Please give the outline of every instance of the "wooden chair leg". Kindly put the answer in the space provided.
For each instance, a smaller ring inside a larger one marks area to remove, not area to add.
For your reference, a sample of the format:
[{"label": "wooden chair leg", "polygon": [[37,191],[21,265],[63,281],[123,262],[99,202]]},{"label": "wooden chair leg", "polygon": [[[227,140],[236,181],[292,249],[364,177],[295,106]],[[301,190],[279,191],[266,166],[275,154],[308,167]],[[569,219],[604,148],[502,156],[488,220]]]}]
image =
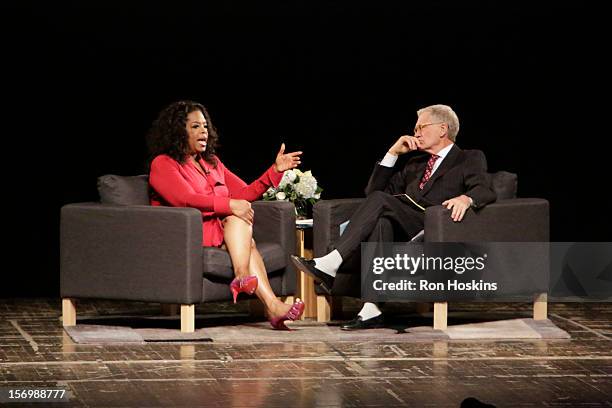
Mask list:
[{"label": "wooden chair leg", "polygon": [[161,314],[164,316],[173,316],[177,315],[179,310],[178,306],[180,305],[176,304],[167,304],[163,303],[162,305],[161,303]]},{"label": "wooden chair leg", "polygon": [[547,293],[539,293],[534,296],[533,311],[533,320],[547,320]]},{"label": "wooden chair leg", "polygon": [[313,318],[317,316],[317,300],[315,290],[315,286],[314,279],[310,276],[300,271],[299,274],[298,291],[296,295],[305,303],[305,309],[303,314],[303,318]]},{"label": "wooden chair leg", "polygon": [[335,297],[323,295],[317,295],[316,299],[317,301],[317,310],[316,317],[318,322],[329,322],[332,318],[334,319],[341,318],[343,309],[342,297]]},{"label": "wooden chair leg", "polygon": [[181,304],[181,332],[186,333],[193,333],[195,330],[195,304],[187,304],[189,305]]},{"label": "wooden chair leg", "polygon": [[329,322],[331,319],[331,299],[329,296],[321,295],[317,295],[317,322]]},{"label": "wooden chair leg", "polygon": [[63,326],[76,326],[76,303],[74,299],[66,298],[62,298],[62,320]]},{"label": "wooden chair leg", "polygon": [[433,326],[434,330],[445,330],[447,327],[447,318],[448,302],[434,302],[434,319]]}]

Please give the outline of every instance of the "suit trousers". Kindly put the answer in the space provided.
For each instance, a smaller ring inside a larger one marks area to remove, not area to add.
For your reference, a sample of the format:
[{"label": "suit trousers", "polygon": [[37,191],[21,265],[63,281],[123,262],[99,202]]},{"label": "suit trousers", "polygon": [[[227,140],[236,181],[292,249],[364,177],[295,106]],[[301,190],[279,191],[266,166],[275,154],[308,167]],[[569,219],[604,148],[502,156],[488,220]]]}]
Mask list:
[{"label": "suit trousers", "polygon": [[[423,229],[424,223],[424,213],[414,208],[400,199],[382,191],[375,191],[369,194],[351,217],[349,224],[337,243],[336,248],[344,260],[351,256],[360,249],[361,242],[379,240],[397,240],[397,235],[402,236],[406,239],[410,239]],[[390,221],[394,230],[389,234],[388,221],[382,221],[383,218]]]}]

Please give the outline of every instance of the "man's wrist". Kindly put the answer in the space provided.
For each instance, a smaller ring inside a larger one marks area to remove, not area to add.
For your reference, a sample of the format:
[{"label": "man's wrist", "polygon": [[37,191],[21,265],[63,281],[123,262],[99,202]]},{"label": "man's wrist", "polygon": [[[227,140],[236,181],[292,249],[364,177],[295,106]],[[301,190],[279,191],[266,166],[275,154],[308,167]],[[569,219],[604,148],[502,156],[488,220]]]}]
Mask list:
[{"label": "man's wrist", "polygon": [[388,152],[379,164],[382,166],[387,167],[394,167],[395,164],[398,158],[399,157]]}]

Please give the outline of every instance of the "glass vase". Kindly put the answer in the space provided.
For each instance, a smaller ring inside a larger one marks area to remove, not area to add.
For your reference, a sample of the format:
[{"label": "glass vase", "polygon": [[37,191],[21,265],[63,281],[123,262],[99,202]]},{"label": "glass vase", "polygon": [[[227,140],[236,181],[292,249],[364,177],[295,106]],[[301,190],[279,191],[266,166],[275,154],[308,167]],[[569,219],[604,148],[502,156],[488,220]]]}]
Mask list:
[{"label": "glass vase", "polygon": [[312,218],[312,205],[307,201],[306,201],[299,200],[294,202],[295,207],[296,211],[296,218],[299,219],[307,219]]}]

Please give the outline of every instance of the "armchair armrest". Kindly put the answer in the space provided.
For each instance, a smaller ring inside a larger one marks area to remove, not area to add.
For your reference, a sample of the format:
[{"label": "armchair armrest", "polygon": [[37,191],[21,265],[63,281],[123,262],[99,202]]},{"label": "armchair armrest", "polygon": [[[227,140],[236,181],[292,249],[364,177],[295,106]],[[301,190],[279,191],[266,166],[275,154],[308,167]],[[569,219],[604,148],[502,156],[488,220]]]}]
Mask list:
[{"label": "armchair armrest", "polygon": [[66,204],[61,210],[60,235],[60,287],[62,297],[118,299],[191,304],[200,302],[202,298],[202,215],[197,209],[187,208],[155,207],[145,205],[131,206],[105,205],[97,203]]},{"label": "armchair armrest", "polygon": [[339,237],[339,225],[348,220],[364,200],[364,198],[351,198],[346,199],[322,200],[316,203],[313,208],[313,213],[314,257],[323,256],[331,250]]},{"label": "armchair armrest", "polygon": [[252,207],[255,213],[253,229],[254,239],[258,242],[268,242],[280,244],[283,248],[286,257],[287,267],[282,279],[282,287],[283,293],[294,293],[296,285],[296,276],[295,269],[290,259],[290,255],[295,254],[296,244],[295,223],[296,217],[294,205],[290,202],[276,201],[257,201],[252,203]]},{"label": "armchair armrest", "polygon": [[544,242],[549,241],[549,204],[547,200],[535,198],[519,198],[515,199],[501,200],[476,211],[468,210],[462,222],[453,222],[450,216],[450,211],[442,206],[434,206],[426,208],[425,217],[425,242],[466,242],[473,241],[510,242]]}]

